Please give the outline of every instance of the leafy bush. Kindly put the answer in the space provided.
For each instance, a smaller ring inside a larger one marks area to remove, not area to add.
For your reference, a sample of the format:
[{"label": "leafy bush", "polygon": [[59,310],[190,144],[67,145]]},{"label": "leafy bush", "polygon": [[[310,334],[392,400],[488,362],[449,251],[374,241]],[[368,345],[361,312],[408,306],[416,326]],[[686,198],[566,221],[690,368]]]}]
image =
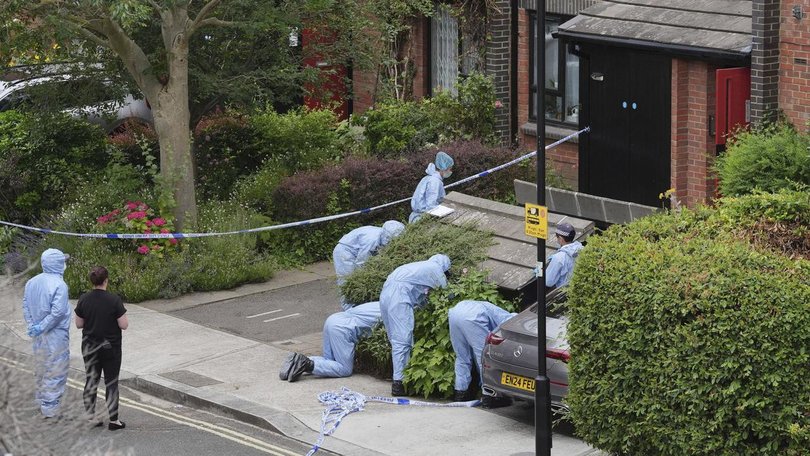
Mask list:
[{"label": "leafy bush", "polygon": [[464,268],[473,269],[486,258],[486,251],[491,244],[491,234],[479,231],[469,226],[458,226],[442,223],[437,220],[428,218],[409,225],[403,234],[393,239],[379,254],[368,259],[364,267],[352,273],[341,288],[341,292],[349,302],[356,302],[360,303],[378,300],[384,283],[388,275],[398,266],[407,263],[426,260],[434,254],[441,253],[449,256],[452,262],[450,276],[458,276]]},{"label": "leafy bush", "polygon": [[0,186],[3,190],[3,197],[0,201],[0,214],[4,219],[27,223],[38,219],[47,213],[54,211],[76,194],[75,190],[84,182],[91,180],[96,172],[104,168],[109,158],[104,132],[98,127],[83,120],[74,119],[66,114],[45,115],[8,111],[0,113]]},{"label": "leafy bush", "polygon": [[119,127],[116,131],[112,132],[108,138],[108,143],[121,153],[117,161],[123,164],[129,164],[138,167],[146,166],[145,156],[150,155],[156,158],[160,153],[157,135],[152,127],[139,122],[131,121],[127,121]]},{"label": "leafy bush", "polygon": [[724,198],[719,201],[718,212],[716,218],[735,235],[753,244],[790,257],[810,259],[810,187],[804,186],[797,190],[783,189],[776,193],[757,193],[736,198]]},{"label": "leafy bush", "polygon": [[[236,235],[184,240],[175,251],[166,251],[162,257],[157,255],[140,255],[134,251],[121,249],[120,243],[127,240],[83,239],[53,235],[46,238],[44,245],[61,249],[71,255],[71,261],[65,273],[65,278],[73,298],[90,288],[86,275],[92,266],[103,265],[110,270],[110,290],[121,294],[129,302],[138,302],[150,299],[175,297],[186,292],[228,289],[245,283],[267,280],[278,266],[273,258],[257,251],[258,236],[253,234]],[[206,231],[223,231],[267,225],[268,220],[235,204],[226,202],[218,202],[200,206],[199,228]],[[83,214],[98,212],[75,203],[66,208],[57,221],[56,227],[74,226],[89,223]]]},{"label": "leafy bush", "polygon": [[438,134],[422,104],[415,102],[403,102],[392,100],[387,102],[377,104],[374,108],[367,111],[358,119],[359,124],[365,127],[365,135],[368,140],[370,152],[374,155],[382,157],[395,157],[411,153],[438,139]]},{"label": "leafy bush", "polygon": [[[624,227],[617,225],[589,241],[589,246],[580,255],[570,287],[569,303],[571,311],[568,333],[571,350],[569,403],[578,433],[588,442],[611,453],[673,455],[694,454],[717,455],[800,455],[810,446],[810,389],[806,380],[810,356],[810,262],[781,255],[747,242],[756,236],[758,226],[765,220],[807,218],[807,196],[787,194],[778,197],[754,195],[725,203],[718,209],[704,209],[647,217]],[[742,236],[737,222],[743,214],[749,219],[744,228],[751,236]],[[801,200],[804,208],[792,203]]]},{"label": "leafy bush", "polygon": [[255,126],[249,117],[236,111],[216,111],[201,119],[194,130],[194,152],[196,168],[196,184],[201,199],[227,199],[239,178],[254,172],[260,167],[266,152]]},{"label": "leafy bush", "polygon": [[403,102],[394,100],[379,104],[357,119],[358,124],[364,126],[370,152],[376,156],[387,157],[407,156],[432,144],[441,144],[447,141],[463,139],[475,139],[486,142],[494,140],[495,110],[494,84],[490,78],[482,75],[473,75],[458,83],[457,88],[458,95],[454,96],[449,92],[440,92],[433,97],[414,102]]},{"label": "leafy bush", "polygon": [[426,398],[432,396],[447,398],[452,396],[454,389],[454,372],[455,354],[450,341],[448,314],[449,309],[462,300],[478,300],[491,302],[511,312],[516,310],[516,304],[505,300],[498,294],[496,285],[486,281],[487,276],[486,272],[474,270],[451,281],[446,289],[431,293],[428,305],[415,312],[414,345],[411,358],[405,371],[404,383],[408,389]]},{"label": "leafy bush", "polygon": [[342,151],[338,147],[339,139],[336,130],[338,122],[336,115],[330,110],[307,110],[303,108],[282,114],[269,110],[251,117],[251,124],[257,132],[265,160],[274,166],[291,172],[315,169],[330,161],[334,161],[342,156]]},{"label": "leafy bush", "polygon": [[771,192],[788,187],[793,183],[810,184],[810,135],[796,131],[790,124],[771,124],[752,131],[741,131],[729,141],[728,148],[718,159],[717,168],[720,179],[720,192],[726,196],[736,196],[751,193],[756,189]]},{"label": "leafy bush", "polygon": [[[403,264],[424,260],[437,253],[447,254],[452,260],[448,289],[430,291],[428,304],[422,309],[416,311],[414,334],[414,347],[410,361],[405,373],[405,384],[412,391],[425,397],[432,396],[447,397],[453,393],[454,365],[454,353],[450,344],[447,314],[450,307],[465,299],[486,300],[509,310],[514,310],[514,304],[504,300],[498,295],[495,284],[486,282],[486,273],[475,269],[482,261],[491,242],[491,235],[466,227],[445,224],[435,220],[427,219],[410,225],[402,235],[394,239],[376,256],[369,259],[364,267],[355,271],[343,286],[342,291],[350,301],[363,302],[378,300],[386,278],[395,268]],[[362,340],[357,347],[358,370],[389,378],[391,372],[391,359],[390,348],[384,328],[380,325],[369,338]]]}]

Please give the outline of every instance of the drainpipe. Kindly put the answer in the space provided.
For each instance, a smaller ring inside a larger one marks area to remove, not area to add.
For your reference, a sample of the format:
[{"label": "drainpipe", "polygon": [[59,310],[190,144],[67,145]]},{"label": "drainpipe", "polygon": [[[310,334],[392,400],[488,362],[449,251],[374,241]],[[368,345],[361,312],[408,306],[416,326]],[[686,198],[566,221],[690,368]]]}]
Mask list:
[{"label": "drainpipe", "polygon": [[518,0],[510,0],[510,66],[509,101],[510,111],[509,144],[513,146],[517,144],[518,124],[518,26],[518,9],[519,7]]}]

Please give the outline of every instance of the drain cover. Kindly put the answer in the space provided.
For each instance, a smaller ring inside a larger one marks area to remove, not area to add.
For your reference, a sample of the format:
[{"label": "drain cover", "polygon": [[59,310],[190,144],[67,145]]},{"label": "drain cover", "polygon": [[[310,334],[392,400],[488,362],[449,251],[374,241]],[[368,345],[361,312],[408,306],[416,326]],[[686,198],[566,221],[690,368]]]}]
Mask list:
[{"label": "drain cover", "polygon": [[172,380],[194,387],[201,387],[214,385],[224,383],[210,377],[209,377],[185,370],[179,370],[175,371],[158,374],[162,377]]}]

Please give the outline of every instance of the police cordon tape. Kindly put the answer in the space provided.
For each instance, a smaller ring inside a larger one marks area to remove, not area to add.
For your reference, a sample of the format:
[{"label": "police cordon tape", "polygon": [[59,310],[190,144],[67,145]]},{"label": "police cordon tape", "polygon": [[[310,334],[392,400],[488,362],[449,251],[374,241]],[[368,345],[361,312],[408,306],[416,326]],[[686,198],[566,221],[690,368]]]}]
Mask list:
[{"label": "police cordon tape", "polygon": [[318,439],[307,454],[309,456],[315,454],[321,447],[326,436],[332,435],[345,417],[352,413],[364,410],[366,403],[371,402],[377,402],[395,405],[405,405],[427,407],[474,407],[480,404],[480,400],[475,400],[463,402],[439,403],[381,396],[366,396],[361,393],[352,391],[343,386],[340,391],[328,391],[318,394],[318,400],[327,407],[322,414],[322,423]]},{"label": "police cordon tape", "polygon": [[[0,225],[4,225],[45,234],[55,234],[76,237],[108,239],[175,239],[196,238],[254,233],[310,225],[373,212],[405,202],[412,198],[408,197],[395,201],[372,207],[339,214],[315,218],[307,220],[267,226],[256,228],[232,231],[203,233],[183,233],[179,232],[169,233],[80,233],[61,231],[24,225],[0,220]],[[505,163],[487,170],[470,176],[445,186],[445,189],[450,189],[479,178],[487,176],[493,173],[533,157],[537,154],[536,150]],[[550,144],[545,146],[544,150],[549,150],[590,130],[590,126],[580,130]]]}]

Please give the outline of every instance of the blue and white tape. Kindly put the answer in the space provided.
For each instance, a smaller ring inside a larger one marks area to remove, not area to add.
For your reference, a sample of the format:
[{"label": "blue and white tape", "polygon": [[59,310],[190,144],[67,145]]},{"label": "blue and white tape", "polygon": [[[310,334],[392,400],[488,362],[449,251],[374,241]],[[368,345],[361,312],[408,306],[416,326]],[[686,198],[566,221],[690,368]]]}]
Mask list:
[{"label": "blue and white tape", "polygon": [[[182,233],[178,232],[172,233],[79,233],[47,229],[9,222],[0,220],[0,225],[4,225],[45,234],[55,234],[75,237],[105,239],[174,239],[197,238],[254,233],[311,225],[373,212],[411,200],[409,197],[372,207],[334,215],[320,217],[302,221],[298,221],[256,228],[221,232],[197,233]],[[487,170],[470,176],[445,186],[445,189],[450,189],[479,178],[484,177],[520,162],[536,156],[537,151],[533,151],[510,161]],[[546,146],[544,150],[549,150],[569,140],[589,131],[591,127],[586,127]]]},{"label": "blue and white tape", "polygon": [[314,455],[321,447],[326,436],[332,435],[345,417],[352,413],[364,410],[365,406],[368,402],[377,402],[395,405],[430,407],[475,407],[481,403],[477,400],[462,402],[440,403],[412,400],[405,398],[399,398],[380,396],[366,396],[358,392],[352,391],[343,386],[340,391],[330,391],[319,393],[318,400],[327,407],[322,414],[322,423],[318,438],[306,456]]}]

